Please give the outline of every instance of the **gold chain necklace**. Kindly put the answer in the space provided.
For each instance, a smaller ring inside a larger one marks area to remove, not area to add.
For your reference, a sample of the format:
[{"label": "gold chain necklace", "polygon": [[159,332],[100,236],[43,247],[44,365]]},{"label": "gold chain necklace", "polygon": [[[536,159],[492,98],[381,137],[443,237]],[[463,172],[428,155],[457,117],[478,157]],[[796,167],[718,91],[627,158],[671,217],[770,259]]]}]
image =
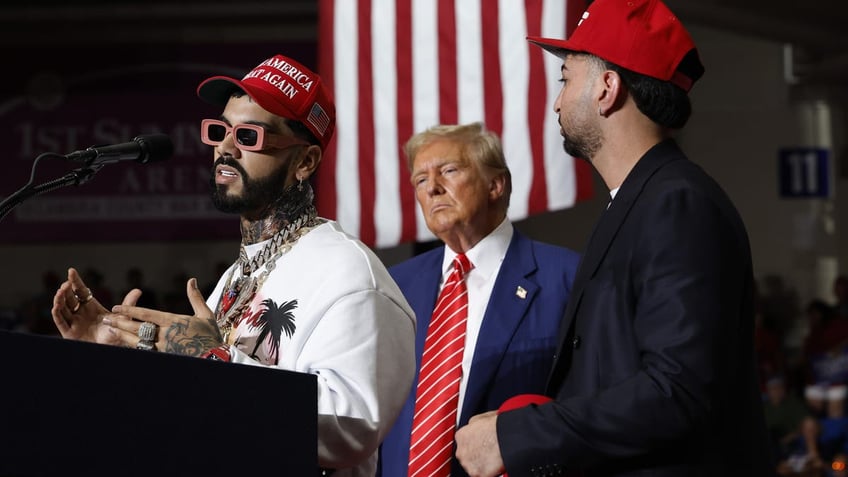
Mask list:
[{"label": "gold chain necklace", "polygon": [[[294,246],[298,240],[316,226],[324,222],[313,214],[308,214],[301,217],[282,230],[276,233],[262,249],[252,259],[248,259],[243,245],[236,266],[232,267],[222,294],[216,307],[216,321],[225,343],[232,345],[230,341],[231,332],[237,320],[242,314],[271,272],[275,269],[277,260]],[[264,270],[258,277],[254,277],[253,273],[264,266]],[[237,269],[241,269],[241,275],[233,278]]]}]

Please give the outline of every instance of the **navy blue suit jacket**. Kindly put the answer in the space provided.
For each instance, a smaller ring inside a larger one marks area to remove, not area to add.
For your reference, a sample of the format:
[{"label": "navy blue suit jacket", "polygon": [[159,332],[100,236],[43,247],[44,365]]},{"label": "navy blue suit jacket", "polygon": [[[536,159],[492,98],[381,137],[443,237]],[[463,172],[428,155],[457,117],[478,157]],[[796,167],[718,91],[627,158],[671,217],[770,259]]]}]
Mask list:
[{"label": "navy blue suit jacket", "polygon": [[598,223],[584,253],[564,319],[559,347],[547,391],[555,402],[508,411],[497,417],[498,444],[509,476],[560,475],[574,468],[589,476],[771,476],[762,406],[755,376],[753,337],[754,316],[752,259],[747,234],[737,211],[720,187],[699,167],[686,159],[673,140],[655,145],[633,168]]},{"label": "navy blue suit jacket", "polygon": [[[507,399],[517,394],[543,392],[556,348],[559,326],[565,310],[579,259],[579,255],[571,250],[530,240],[515,230],[495,283],[480,328],[460,416],[460,425],[464,425],[473,415],[496,409]],[[390,268],[390,272],[415,312],[417,324],[416,343],[416,360],[419,367],[427,330],[439,291],[445,247],[439,247]],[[406,476],[415,393],[414,386],[393,428],[383,441],[378,476],[391,477]],[[455,459],[451,475],[455,477],[467,475]],[[527,291],[523,299],[517,292],[519,286]]]}]

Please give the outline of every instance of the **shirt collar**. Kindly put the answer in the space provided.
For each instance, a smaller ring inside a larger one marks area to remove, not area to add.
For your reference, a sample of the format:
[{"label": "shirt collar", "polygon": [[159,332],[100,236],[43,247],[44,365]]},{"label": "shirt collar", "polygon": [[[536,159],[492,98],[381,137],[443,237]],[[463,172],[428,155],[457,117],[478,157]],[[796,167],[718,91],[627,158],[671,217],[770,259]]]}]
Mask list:
[{"label": "shirt collar", "polygon": [[[498,227],[471,248],[464,253],[473,265],[472,271],[476,274],[487,277],[499,268],[509,246],[514,232],[514,228],[509,219],[505,218]],[[443,261],[443,277],[450,273],[454,259],[457,253],[446,246]]]}]

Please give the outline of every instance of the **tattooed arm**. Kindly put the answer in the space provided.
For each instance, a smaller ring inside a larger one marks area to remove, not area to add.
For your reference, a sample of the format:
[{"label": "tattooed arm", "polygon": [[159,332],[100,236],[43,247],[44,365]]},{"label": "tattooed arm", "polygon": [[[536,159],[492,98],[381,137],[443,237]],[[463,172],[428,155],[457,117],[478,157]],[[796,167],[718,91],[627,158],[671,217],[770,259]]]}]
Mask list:
[{"label": "tattooed arm", "polygon": [[212,312],[206,304],[197,286],[196,279],[192,278],[187,283],[187,294],[194,311],[194,316],[182,315],[133,306],[114,306],[111,313],[103,318],[103,323],[110,326],[107,330],[125,346],[136,347],[139,341],[138,330],[142,322],[150,322],[158,326],[156,339],[154,343],[156,350],[188,356],[202,356],[208,351],[223,344],[223,339],[212,316]]}]

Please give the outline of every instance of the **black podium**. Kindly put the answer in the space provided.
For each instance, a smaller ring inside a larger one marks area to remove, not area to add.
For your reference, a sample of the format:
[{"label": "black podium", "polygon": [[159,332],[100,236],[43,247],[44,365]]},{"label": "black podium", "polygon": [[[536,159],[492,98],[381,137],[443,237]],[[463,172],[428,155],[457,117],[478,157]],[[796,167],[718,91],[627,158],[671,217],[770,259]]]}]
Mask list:
[{"label": "black podium", "polygon": [[317,398],[316,377],[308,374],[73,341],[59,338],[0,331],[0,476],[190,476],[312,476],[317,474]]}]

